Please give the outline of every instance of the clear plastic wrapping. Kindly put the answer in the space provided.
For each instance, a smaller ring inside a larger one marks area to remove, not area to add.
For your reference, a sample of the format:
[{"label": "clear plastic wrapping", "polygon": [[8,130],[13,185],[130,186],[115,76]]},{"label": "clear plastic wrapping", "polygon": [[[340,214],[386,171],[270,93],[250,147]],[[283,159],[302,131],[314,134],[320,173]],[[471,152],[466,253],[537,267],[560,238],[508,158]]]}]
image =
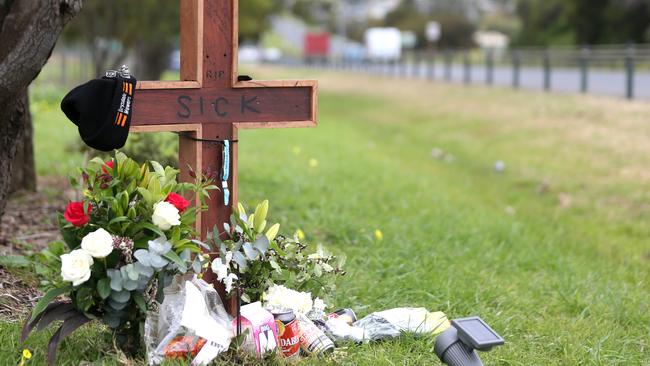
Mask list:
[{"label": "clear plastic wrapping", "polygon": [[165,298],[158,311],[149,313],[145,322],[145,332],[144,337],[149,365],[158,365],[166,359],[183,358],[190,354],[193,358],[191,365],[205,365],[212,361],[218,354],[228,349],[230,342],[234,335],[230,317],[226,311],[219,296],[214,288],[201,279],[194,279],[165,289]]}]

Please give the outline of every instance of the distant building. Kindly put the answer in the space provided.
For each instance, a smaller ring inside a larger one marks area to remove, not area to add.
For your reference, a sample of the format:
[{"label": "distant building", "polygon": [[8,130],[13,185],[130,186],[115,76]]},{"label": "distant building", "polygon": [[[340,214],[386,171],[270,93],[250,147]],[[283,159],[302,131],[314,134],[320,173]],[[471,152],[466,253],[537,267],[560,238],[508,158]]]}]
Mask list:
[{"label": "distant building", "polygon": [[481,49],[488,50],[502,50],[508,47],[510,40],[508,36],[500,32],[494,31],[476,31],[473,37],[474,41]]}]

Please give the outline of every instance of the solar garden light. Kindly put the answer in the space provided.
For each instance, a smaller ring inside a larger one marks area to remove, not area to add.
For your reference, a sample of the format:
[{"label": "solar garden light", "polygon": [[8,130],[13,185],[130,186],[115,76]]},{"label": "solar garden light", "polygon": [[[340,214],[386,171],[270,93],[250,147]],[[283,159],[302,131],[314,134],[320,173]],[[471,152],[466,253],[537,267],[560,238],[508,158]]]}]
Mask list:
[{"label": "solar garden light", "polygon": [[500,336],[479,317],[469,317],[453,320],[450,325],[453,325],[437,337],[434,349],[436,354],[444,364],[451,366],[484,366],[476,351],[488,351],[497,346],[504,345],[504,339]]}]

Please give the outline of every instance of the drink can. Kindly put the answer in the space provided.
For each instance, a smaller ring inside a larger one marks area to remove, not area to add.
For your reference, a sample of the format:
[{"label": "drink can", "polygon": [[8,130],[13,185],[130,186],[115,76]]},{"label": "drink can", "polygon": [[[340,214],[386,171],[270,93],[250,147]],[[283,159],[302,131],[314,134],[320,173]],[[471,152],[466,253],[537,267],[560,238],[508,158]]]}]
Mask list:
[{"label": "drink can", "polygon": [[288,358],[297,358],[299,354],[301,342],[300,341],[300,328],[295,315],[292,310],[286,310],[288,311],[273,312],[277,327],[279,340],[283,357]]},{"label": "drink can", "polygon": [[356,315],[352,309],[346,308],[345,309],[341,309],[336,311],[332,313],[327,316],[328,319],[337,318],[338,318],[344,321],[350,325],[351,325],[358,320],[357,319]]},{"label": "drink can", "polygon": [[298,319],[301,333],[300,339],[301,347],[307,354],[323,354],[335,351],[334,350],[334,344],[330,338],[310,320],[303,316]]}]

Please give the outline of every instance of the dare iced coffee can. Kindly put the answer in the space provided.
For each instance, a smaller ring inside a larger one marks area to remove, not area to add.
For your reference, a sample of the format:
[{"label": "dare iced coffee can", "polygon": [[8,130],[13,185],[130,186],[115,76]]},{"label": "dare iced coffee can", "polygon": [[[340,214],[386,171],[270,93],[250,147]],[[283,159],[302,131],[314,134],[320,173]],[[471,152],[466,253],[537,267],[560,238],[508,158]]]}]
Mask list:
[{"label": "dare iced coffee can", "polygon": [[279,340],[281,347],[283,357],[288,358],[296,358],[299,356],[300,346],[300,328],[295,315],[292,310],[287,310],[288,311],[273,312],[277,327]]}]

